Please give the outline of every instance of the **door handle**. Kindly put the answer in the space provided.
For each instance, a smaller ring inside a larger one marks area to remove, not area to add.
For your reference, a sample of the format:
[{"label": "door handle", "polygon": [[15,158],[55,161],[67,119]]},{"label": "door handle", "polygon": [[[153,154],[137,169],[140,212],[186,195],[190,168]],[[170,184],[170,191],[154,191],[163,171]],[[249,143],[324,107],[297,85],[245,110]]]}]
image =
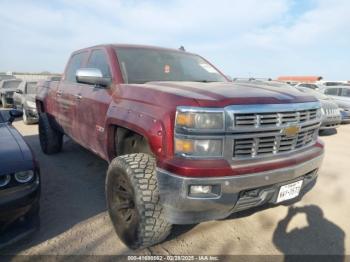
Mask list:
[{"label": "door handle", "polygon": [[77,100],[81,100],[82,98],[81,94],[76,94],[75,96]]}]

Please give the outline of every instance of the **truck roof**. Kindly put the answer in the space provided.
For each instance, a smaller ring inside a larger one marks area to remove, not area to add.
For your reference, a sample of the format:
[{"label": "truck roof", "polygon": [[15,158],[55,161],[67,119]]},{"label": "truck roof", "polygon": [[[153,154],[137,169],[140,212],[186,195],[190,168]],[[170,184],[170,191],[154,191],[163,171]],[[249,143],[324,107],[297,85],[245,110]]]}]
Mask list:
[{"label": "truck roof", "polygon": [[156,50],[164,50],[176,52],[191,54],[196,55],[196,54],[178,49],[172,48],[168,48],[156,46],[146,45],[128,44],[120,44],[117,43],[113,44],[102,44],[88,47],[84,48],[74,51],[74,53],[80,52],[86,50],[96,48],[102,48],[100,47],[107,48],[109,47],[114,48],[138,48]]}]

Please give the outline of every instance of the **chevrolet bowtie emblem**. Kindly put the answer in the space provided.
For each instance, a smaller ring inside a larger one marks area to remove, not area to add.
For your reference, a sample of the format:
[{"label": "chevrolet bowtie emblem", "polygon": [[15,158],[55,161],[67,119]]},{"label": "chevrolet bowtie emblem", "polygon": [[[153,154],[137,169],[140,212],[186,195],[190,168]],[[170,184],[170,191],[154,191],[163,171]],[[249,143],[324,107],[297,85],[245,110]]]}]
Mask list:
[{"label": "chevrolet bowtie emblem", "polygon": [[282,134],[286,136],[287,137],[293,137],[297,135],[300,131],[301,127],[298,125],[292,125],[287,127],[286,127],[282,130]]}]

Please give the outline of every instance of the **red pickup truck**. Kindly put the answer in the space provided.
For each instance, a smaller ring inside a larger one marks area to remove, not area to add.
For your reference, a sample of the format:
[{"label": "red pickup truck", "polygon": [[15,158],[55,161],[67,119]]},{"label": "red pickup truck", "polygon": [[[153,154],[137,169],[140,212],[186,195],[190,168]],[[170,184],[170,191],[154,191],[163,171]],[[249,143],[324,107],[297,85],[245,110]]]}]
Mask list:
[{"label": "red pickup truck", "polygon": [[170,232],[172,224],[187,224],[216,219],[222,219],[235,212],[269,203],[274,204],[298,200],[315,184],[324,153],[324,145],[318,138],[321,117],[320,104],[315,98],[295,90],[254,83],[232,83],[217,68],[200,56],[180,50],[130,45],[100,45],[76,51],[71,55],[62,79],[39,89],[36,101],[39,114],[39,137],[42,150],[48,155],[62,151],[62,138],[66,135],[109,162],[106,181],[106,196],[109,214],[117,233],[123,242],[131,248],[151,246],[165,239]]}]

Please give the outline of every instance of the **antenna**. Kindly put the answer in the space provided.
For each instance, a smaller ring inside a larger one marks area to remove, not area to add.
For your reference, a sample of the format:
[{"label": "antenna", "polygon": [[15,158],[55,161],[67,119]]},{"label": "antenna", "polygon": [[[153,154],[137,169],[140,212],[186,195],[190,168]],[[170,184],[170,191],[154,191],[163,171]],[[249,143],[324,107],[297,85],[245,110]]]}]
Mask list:
[{"label": "antenna", "polygon": [[182,46],[178,49],[185,52],[186,52],[185,48],[183,47],[185,46]]}]

